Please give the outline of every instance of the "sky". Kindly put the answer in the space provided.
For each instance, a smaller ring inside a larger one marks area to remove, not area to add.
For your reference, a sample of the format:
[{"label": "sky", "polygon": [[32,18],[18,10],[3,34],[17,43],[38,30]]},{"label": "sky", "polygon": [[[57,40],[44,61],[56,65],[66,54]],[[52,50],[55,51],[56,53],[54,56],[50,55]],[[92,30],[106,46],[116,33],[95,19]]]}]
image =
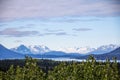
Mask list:
[{"label": "sky", "polygon": [[0,0],[0,44],[4,45],[5,47],[10,48],[15,47],[21,44],[28,45],[43,45],[47,46],[51,49],[56,50],[60,48],[77,47],[83,47],[88,46],[93,47],[97,47],[102,45],[115,44],[119,45],[120,43],[120,8],[120,0]]}]

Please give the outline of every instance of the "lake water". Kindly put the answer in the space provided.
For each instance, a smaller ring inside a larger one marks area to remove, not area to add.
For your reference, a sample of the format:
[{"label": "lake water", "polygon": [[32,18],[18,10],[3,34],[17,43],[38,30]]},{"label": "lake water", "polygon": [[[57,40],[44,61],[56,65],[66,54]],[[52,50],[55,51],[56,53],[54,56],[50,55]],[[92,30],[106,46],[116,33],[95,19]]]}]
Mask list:
[{"label": "lake water", "polygon": [[[78,59],[66,58],[38,58],[41,59],[45,59],[57,61],[75,61],[79,62],[86,61],[85,59]],[[106,62],[106,60],[95,60],[98,62]],[[120,63],[120,60],[117,60],[118,63]],[[110,60],[110,62],[113,62],[113,60]]]},{"label": "lake water", "polygon": [[[34,58],[37,59],[44,59],[56,61],[73,61],[80,62],[84,61],[85,63],[86,59],[79,59],[67,58],[60,57],[58,58]],[[95,60],[98,62],[106,62],[106,60]],[[11,60],[17,59],[15,58],[8,58]],[[120,63],[120,60],[117,60],[118,63]],[[110,60],[110,62],[115,62],[112,60]],[[0,59],[0,60],[4,60],[5,59]],[[21,58],[19,59],[23,59],[25,58]]]}]

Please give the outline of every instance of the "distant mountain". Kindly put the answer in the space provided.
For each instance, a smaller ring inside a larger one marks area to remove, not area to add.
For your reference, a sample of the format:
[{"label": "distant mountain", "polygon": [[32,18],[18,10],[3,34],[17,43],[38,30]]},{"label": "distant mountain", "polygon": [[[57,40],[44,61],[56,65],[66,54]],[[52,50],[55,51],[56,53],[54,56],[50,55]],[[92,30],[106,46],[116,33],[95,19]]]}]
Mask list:
[{"label": "distant mountain", "polygon": [[[118,61],[119,59],[120,61],[120,47],[118,47],[118,48],[110,52],[102,54],[90,54],[92,55],[98,60],[105,60],[107,58],[111,59],[111,61],[113,57],[116,57]],[[86,59],[91,55],[87,55],[83,56],[79,56],[78,58],[81,59]]]},{"label": "distant mountain", "polygon": [[76,48],[78,47],[70,48],[61,49],[58,51],[62,51],[68,53],[76,53],[88,55],[89,54],[100,54],[107,53],[113,50],[114,50],[120,46],[111,44],[109,45],[103,45],[97,48],[83,47],[82,47],[78,48],[80,47]]},{"label": "distant mountain", "polygon": [[49,51],[51,52],[47,52],[43,55],[49,55],[62,56],[67,54],[65,52],[57,51]]},{"label": "distant mountain", "polygon": [[33,45],[26,47],[25,45],[21,45],[15,48],[11,48],[11,50],[19,53],[26,54],[42,54],[50,51],[50,49],[49,48],[45,46],[35,45],[33,47]]},{"label": "distant mountain", "polygon": [[24,58],[24,55],[14,52],[6,48],[2,45],[0,43],[0,59],[15,59]]},{"label": "distant mountain", "polygon": [[77,47],[73,47],[75,48],[69,48],[59,49],[59,51],[62,51],[68,53],[75,53],[84,54],[88,54],[86,53],[96,50],[94,48],[86,47],[79,47],[81,48]]},{"label": "distant mountain", "polygon": [[[25,55],[32,56],[30,57],[37,58],[53,58],[62,57],[66,58],[64,57],[71,58],[75,58],[84,59],[89,58],[87,57],[91,54],[94,55],[96,59],[106,59],[107,57],[111,59],[113,58],[111,57],[117,57],[120,61],[120,47],[117,48],[116,46],[112,45],[106,46],[102,46],[98,48],[90,53],[85,55],[84,54],[76,53],[71,52],[73,53],[68,53],[61,51],[53,51],[48,48],[49,47],[43,46],[30,46],[26,47],[25,45],[21,45],[15,48],[9,49],[5,48],[4,46],[0,44],[0,59],[12,59],[10,58],[15,59],[19,59],[24,58]],[[112,50],[114,51],[111,51]]]},{"label": "distant mountain", "polygon": [[111,44],[109,45],[104,45],[99,47],[88,53],[86,54],[102,54],[110,52],[114,50],[120,46]]},{"label": "distant mountain", "polygon": [[41,54],[52,51],[46,46],[40,45],[33,45],[35,46],[32,45],[28,47],[30,49],[31,53],[37,54]]},{"label": "distant mountain", "polygon": [[60,51],[55,51],[51,50],[47,47],[42,45],[43,46],[39,45],[36,45],[32,46],[34,45],[28,46],[28,47],[24,45],[21,45],[15,48],[11,48],[11,50],[17,53],[21,53],[21,54],[30,56],[34,58],[44,58],[42,57],[47,58],[61,57],[72,57],[70,58],[76,57],[82,55],[78,53],[68,53]]},{"label": "distant mountain", "polygon": [[98,59],[107,59],[105,58],[113,59],[111,58],[115,57],[120,60],[120,47],[108,53],[97,55],[94,56]]},{"label": "distant mountain", "polygon": [[32,54],[30,50],[31,49],[28,49],[25,45],[21,45],[15,48],[11,48],[12,51],[23,54]]}]

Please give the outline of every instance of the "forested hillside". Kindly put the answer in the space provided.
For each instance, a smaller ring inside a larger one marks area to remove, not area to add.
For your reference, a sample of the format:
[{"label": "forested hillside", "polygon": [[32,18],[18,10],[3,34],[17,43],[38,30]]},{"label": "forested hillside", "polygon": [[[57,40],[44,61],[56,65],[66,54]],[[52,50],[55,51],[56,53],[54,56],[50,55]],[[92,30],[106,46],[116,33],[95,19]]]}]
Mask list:
[{"label": "forested hillside", "polygon": [[116,60],[114,57],[114,62],[111,63],[108,58],[107,60],[106,58],[106,62],[96,62],[95,58],[92,56],[91,56],[84,62],[59,62],[47,60],[39,60],[33,59],[30,57],[26,57],[26,59],[24,60],[1,60],[0,63],[0,80],[120,80],[120,64],[116,62]]}]

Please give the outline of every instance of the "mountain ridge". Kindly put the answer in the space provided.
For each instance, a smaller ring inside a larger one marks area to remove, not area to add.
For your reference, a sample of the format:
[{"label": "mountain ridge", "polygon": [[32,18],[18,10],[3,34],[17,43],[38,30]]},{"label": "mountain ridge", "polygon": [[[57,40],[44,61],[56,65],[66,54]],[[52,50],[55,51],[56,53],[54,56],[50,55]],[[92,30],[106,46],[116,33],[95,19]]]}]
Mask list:
[{"label": "mountain ridge", "polygon": [[119,45],[108,44],[110,45],[103,45],[97,48],[83,47],[78,48],[80,47],[71,48],[68,48],[65,50],[60,49],[62,50],[52,50],[46,46],[40,45],[34,45],[26,46],[22,44],[22,45],[19,46],[15,48],[11,48],[11,50],[19,53],[30,54],[43,54],[47,52],[56,51],[60,51],[65,53],[69,53],[67,54],[72,53],[76,53],[84,55],[93,54],[100,54],[107,53],[119,47],[117,46]]},{"label": "mountain ridge", "polygon": [[[77,53],[67,53],[60,51],[52,51],[46,52],[43,54],[35,54],[29,53],[27,55],[27,53],[21,53],[10,50],[12,49],[7,49],[7,48],[0,44],[0,59],[21,59],[25,57],[26,55],[30,56],[34,58],[55,58],[60,57],[71,58],[86,59],[90,54],[85,55],[83,54],[84,55]],[[118,57],[119,61],[120,59],[120,47],[118,47],[118,48],[110,52],[105,53],[101,54],[91,54],[94,55],[96,59],[106,59],[107,56],[109,58],[112,59],[112,57],[116,56],[114,57]],[[22,47],[17,49],[19,50],[23,49],[23,52],[25,51],[26,52],[28,49],[28,52],[29,52],[28,48],[26,46],[22,45],[19,47]]]},{"label": "mountain ridge", "polygon": [[19,53],[14,52],[6,48],[2,45],[0,43],[0,59],[10,59],[19,58],[17,59],[21,58],[25,58],[23,57],[25,56]]},{"label": "mountain ridge", "polygon": [[21,53],[24,54],[42,54],[46,52],[49,52],[50,50],[48,47],[39,45],[36,45],[32,46],[34,45],[26,46],[22,44],[20,46],[13,48],[9,49],[15,52]]},{"label": "mountain ridge", "polygon": [[107,59],[107,58],[111,60],[115,57],[118,59],[116,60],[120,60],[120,47],[118,47],[118,48],[110,52],[101,54],[95,54],[97,55],[93,54],[87,55],[78,57],[78,59],[86,59],[91,55],[95,57],[97,61],[98,60],[103,60]]}]

